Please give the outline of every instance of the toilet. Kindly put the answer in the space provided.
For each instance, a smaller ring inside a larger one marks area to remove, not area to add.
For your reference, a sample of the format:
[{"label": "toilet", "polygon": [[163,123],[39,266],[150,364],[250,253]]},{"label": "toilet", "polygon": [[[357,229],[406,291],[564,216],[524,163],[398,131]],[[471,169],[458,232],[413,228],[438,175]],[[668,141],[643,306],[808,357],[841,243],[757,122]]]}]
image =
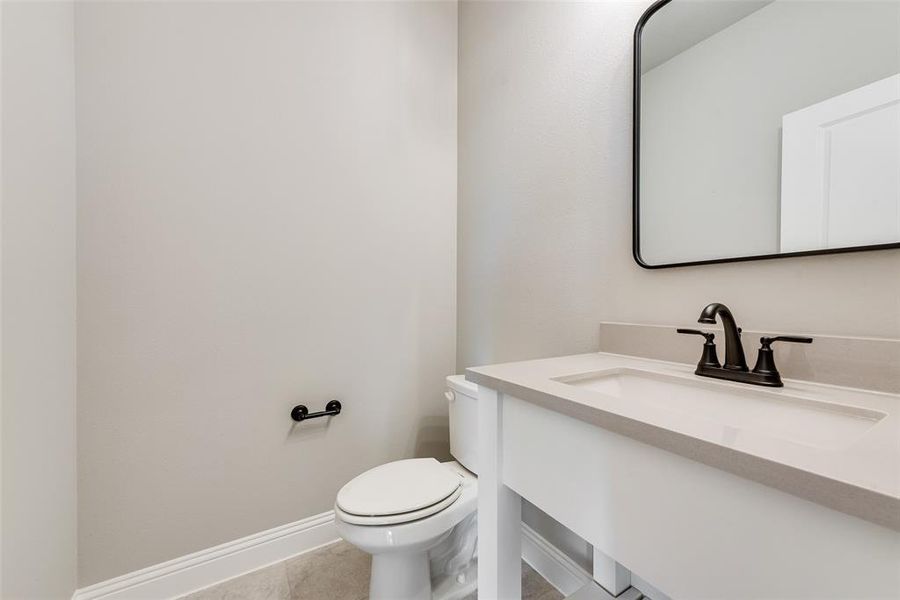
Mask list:
[{"label": "toilet", "polygon": [[348,542],[372,555],[370,599],[378,600],[457,600],[471,594],[476,589],[477,425],[477,386],[459,375],[448,377],[445,395],[449,405],[450,451],[455,461],[442,463],[430,457],[395,461],[372,468],[351,480],[338,492],[335,504],[335,520],[339,534]]}]

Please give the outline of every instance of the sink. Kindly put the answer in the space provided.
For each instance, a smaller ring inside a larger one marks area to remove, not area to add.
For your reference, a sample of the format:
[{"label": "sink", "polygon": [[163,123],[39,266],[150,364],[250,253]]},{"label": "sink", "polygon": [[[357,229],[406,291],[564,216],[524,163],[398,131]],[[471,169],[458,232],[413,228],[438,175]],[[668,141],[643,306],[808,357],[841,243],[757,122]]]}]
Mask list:
[{"label": "sink", "polygon": [[882,412],[861,407],[822,401],[802,395],[793,394],[788,387],[776,391],[739,384],[703,380],[657,373],[630,368],[616,368],[551,378],[555,381],[626,401],[640,404],[647,408],[675,413],[718,423],[735,433],[742,431],[752,432],[818,448],[844,447],[860,438],[887,414]]}]

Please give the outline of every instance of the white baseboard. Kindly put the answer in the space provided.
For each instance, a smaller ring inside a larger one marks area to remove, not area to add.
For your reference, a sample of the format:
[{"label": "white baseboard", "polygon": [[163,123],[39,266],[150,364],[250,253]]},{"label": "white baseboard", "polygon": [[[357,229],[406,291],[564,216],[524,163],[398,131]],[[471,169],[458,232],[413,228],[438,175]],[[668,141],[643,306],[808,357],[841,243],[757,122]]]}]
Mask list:
[{"label": "white baseboard", "polygon": [[538,573],[566,597],[570,595],[592,581],[592,575],[527,525],[522,523],[522,555],[524,560]]},{"label": "white baseboard", "polygon": [[[71,600],[165,600],[179,597],[331,543],[339,539],[334,523],[333,510],[223,544],[77,590]],[[522,554],[525,561],[564,595],[569,595],[591,581],[591,575],[523,522],[522,527]]]},{"label": "white baseboard", "polygon": [[178,597],[289,558],[339,539],[334,523],[333,510],[278,527],[178,558],[84,588],[76,590],[72,600],[164,600]]}]

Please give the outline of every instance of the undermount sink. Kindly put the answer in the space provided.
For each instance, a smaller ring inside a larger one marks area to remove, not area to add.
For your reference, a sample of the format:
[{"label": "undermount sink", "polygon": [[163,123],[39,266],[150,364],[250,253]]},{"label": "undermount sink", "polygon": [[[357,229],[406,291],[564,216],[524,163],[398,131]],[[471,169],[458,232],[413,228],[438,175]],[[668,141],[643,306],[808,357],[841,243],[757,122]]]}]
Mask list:
[{"label": "undermount sink", "polygon": [[748,386],[674,376],[629,368],[617,368],[552,378],[555,381],[630,402],[640,403],[650,408],[688,415],[694,418],[714,421],[737,432],[742,430],[779,438],[799,444],[821,448],[845,446],[854,442],[885,417],[885,413],[856,406],[824,402],[811,398],[792,394],[788,388],[776,391]]}]

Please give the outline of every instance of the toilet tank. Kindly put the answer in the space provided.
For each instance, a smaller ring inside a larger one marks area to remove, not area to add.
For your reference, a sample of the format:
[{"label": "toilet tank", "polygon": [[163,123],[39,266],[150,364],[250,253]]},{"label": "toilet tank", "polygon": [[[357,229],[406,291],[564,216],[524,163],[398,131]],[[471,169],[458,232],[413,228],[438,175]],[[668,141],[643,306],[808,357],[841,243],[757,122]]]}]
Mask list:
[{"label": "toilet tank", "polygon": [[477,385],[466,380],[464,375],[454,375],[446,378],[447,386],[446,396],[449,404],[450,451],[452,456],[469,471],[477,474],[478,470],[477,459],[478,403],[477,399],[478,391]]}]

